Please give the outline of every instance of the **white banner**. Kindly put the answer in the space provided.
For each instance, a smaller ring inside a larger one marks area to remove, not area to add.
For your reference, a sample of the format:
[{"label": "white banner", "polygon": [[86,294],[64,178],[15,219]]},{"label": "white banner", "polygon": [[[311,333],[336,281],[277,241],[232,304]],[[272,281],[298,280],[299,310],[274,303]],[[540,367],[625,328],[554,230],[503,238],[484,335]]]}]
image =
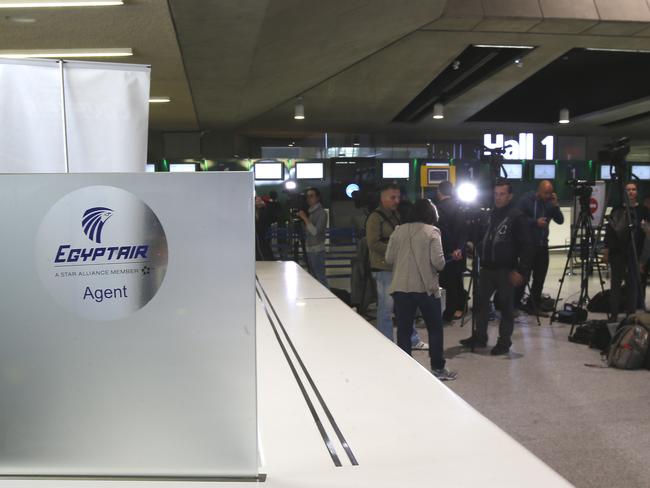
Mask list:
[{"label": "white banner", "polygon": [[[48,172],[46,173],[66,172],[64,140],[67,140],[69,172],[144,172],[147,150],[150,68],[142,65],[64,61],[63,77],[61,73],[61,61],[35,60],[0,60],[0,173]],[[67,139],[64,135],[62,85],[65,93],[65,113]]]},{"label": "white banner", "polygon": [[592,216],[592,221],[594,226],[600,225],[602,221],[603,215],[605,209],[606,189],[605,181],[596,181],[592,193],[590,200],[590,209]]},{"label": "white banner", "polygon": [[65,94],[69,167],[71,172],[144,172],[147,152],[150,75],[150,68],[137,65],[81,62],[66,62],[64,66]]},{"label": "white banner", "polygon": [[50,172],[65,172],[65,166],[63,144],[63,123],[61,105],[61,78],[59,64],[55,61],[32,61],[0,59],[0,172],[7,173]]}]

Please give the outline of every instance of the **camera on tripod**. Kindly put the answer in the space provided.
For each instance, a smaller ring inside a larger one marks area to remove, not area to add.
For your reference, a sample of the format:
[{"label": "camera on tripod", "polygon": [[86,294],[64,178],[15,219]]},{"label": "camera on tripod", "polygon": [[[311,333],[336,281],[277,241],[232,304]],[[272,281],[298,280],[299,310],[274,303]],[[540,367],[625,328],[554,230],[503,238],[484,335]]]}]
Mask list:
[{"label": "camera on tripod", "polygon": [[302,210],[308,213],[309,206],[307,202],[305,193],[287,192],[287,205],[292,219],[298,219],[297,213]]},{"label": "camera on tripod", "polygon": [[625,164],[627,155],[630,151],[630,141],[628,137],[623,137],[605,145],[605,149],[598,152],[599,161],[611,162],[612,165],[616,165]]},{"label": "camera on tripod", "polygon": [[590,197],[593,191],[594,181],[571,179],[566,182],[567,186],[573,190],[575,196],[586,198]]}]

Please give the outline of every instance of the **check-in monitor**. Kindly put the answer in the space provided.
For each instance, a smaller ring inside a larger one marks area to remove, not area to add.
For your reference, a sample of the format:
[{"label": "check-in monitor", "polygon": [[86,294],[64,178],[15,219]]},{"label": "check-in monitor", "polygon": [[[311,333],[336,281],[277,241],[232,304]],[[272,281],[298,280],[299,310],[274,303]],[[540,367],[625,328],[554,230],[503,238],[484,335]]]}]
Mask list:
[{"label": "check-in monitor", "polygon": [[169,171],[172,172],[195,172],[197,171],[196,164],[194,163],[171,163],[169,166]]},{"label": "check-in monitor", "polygon": [[318,179],[322,180],[324,177],[324,164],[321,162],[296,162],[296,179]]},{"label": "check-in monitor", "polygon": [[650,166],[638,165],[633,165],[632,168],[632,174],[636,176],[638,179],[643,180],[650,180]]},{"label": "check-in monitor", "polygon": [[284,166],[282,162],[259,162],[254,164],[254,176],[255,180],[284,180]]},{"label": "check-in monitor", "polygon": [[147,163],[145,169],[146,172],[155,172],[156,170],[156,165],[153,163]]},{"label": "check-in monitor", "polygon": [[501,175],[504,178],[521,180],[523,173],[523,167],[521,163],[514,164],[502,164]]},{"label": "check-in monitor", "polygon": [[534,179],[538,180],[542,180],[546,179],[551,180],[555,179],[556,171],[556,166],[553,164],[534,164]]},{"label": "check-in monitor", "polygon": [[611,165],[601,165],[600,170],[600,179],[603,180],[610,180],[611,178],[610,169],[611,171]]},{"label": "check-in monitor", "polygon": [[408,179],[410,176],[410,162],[382,162],[382,179]]}]

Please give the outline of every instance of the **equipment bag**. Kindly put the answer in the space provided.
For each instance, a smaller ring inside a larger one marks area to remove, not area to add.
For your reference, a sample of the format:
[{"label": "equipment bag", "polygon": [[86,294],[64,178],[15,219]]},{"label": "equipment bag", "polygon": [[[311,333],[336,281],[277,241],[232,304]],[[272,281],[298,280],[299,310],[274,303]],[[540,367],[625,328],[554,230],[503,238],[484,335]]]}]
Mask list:
[{"label": "equipment bag", "polygon": [[644,325],[636,322],[635,324],[623,326],[616,332],[611,342],[607,358],[608,366],[620,369],[637,369],[648,366],[648,352],[650,341],[650,330]]},{"label": "equipment bag", "polygon": [[551,312],[554,310],[555,306],[555,300],[547,294],[542,294],[539,306],[540,311],[545,312]]},{"label": "equipment bag", "polygon": [[611,336],[607,324],[609,323],[605,320],[590,320],[585,323],[576,327],[573,334],[569,338],[570,342],[589,345],[589,347],[604,351],[608,346],[611,340]]},{"label": "equipment bag", "polygon": [[557,311],[557,321],[562,323],[573,324],[577,324],[585,322],[587,318],[587,309],[579,308],[572,304],[565,304],[563,310]]}]

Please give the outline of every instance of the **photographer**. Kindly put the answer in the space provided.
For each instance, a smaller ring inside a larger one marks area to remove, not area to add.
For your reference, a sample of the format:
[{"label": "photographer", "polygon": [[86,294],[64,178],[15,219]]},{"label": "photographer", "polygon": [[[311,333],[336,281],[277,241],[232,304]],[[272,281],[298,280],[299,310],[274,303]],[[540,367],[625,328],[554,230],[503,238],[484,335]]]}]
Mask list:
[{"label": "photographer", "polygon": [[325,247],[327,220],[327,216],[320,202],[321,195],[319,190],[315,188],[308,188],[305,193],[308,207],[308,213],[303,210],[298,211],[297,216],[302,220],[305,233],[305,244],[306,254],[311,274],[320,282],[327,287],[328,285],[326,277],[326,254]]},{"label": "photographer", "polygon": [[650,216],[647,209],[638,203],[638,195],[637,184],[629,181],[624,188],[626,192],[631,221],[631,229],[628,225],[627,214],[625,204],[617,206],[612,210],[606,227],[603,252],[603,262],[610,265],[611,275],[610,308],[610,317],[611,321],[617,321],[619,309],[622,281],[625,276],[626,290],[626,300],[625,309],[627,314],[633,314],[637,308],[644,308],[639,279],[639,265],[635,260],[630,234],[634,235],[634,241],[638,258],[644,247],[645,235],[643,228],[644,222],[650,221]]},{"label": "photographer", "polygon": [[453,184],[448,181],[442,181],[438,187],[437,192],[439,219],[438,226],[441,232],[444,255],[447,263],[444,269],[440,274],[440,284],[446,291],[446,308],[443,314],[443,320],[448,321],[461,318],[465,307],[465,292],[463,284],[463,273],[465,269],[465,262],[463,252],[467,239],[467,230],[461,210],[456,200],[453,196]]},{"label": "photographer", "polygon": [[524,284],[524,278],[529,273],[533,250],[528,223],[525,216],[512,202],[513,197],[511,184],[505,180],[497,180],[494,186],[494,208],[490,211],[487,226],[481,240],[475,247],[480,259],[479,290],[479,307],[476,331],[469,338],[459,341],[465,347],[486,347],[488,339],[487,329],[490,298],[496,289],[498,292],[501,315],[501,321],[499,327],[499,337],[496,344],[491,351],[491,355],[501,355],[509,352],[514,324],[513,310],[514,300],[514,287]]},{"label": "photographer", "polygon": [[532,282],[529,301],[525,306],[521,306],[521,302],[529,276],[524,276],[524,284],[517,288],[515,295],[515,305],[520,306],[528,313],[536,313],[541,315],[539,309],[544,282],[547,274],[549,263],[549,251],[548,244],[550,219],[560,225],[565,221],[558,204],[558,199],[551,182],[546,179],[539,183],[537,192],[530,191],[522,196],[519,200],[517,206],[527,219],[534,248],[532,262]]}]

